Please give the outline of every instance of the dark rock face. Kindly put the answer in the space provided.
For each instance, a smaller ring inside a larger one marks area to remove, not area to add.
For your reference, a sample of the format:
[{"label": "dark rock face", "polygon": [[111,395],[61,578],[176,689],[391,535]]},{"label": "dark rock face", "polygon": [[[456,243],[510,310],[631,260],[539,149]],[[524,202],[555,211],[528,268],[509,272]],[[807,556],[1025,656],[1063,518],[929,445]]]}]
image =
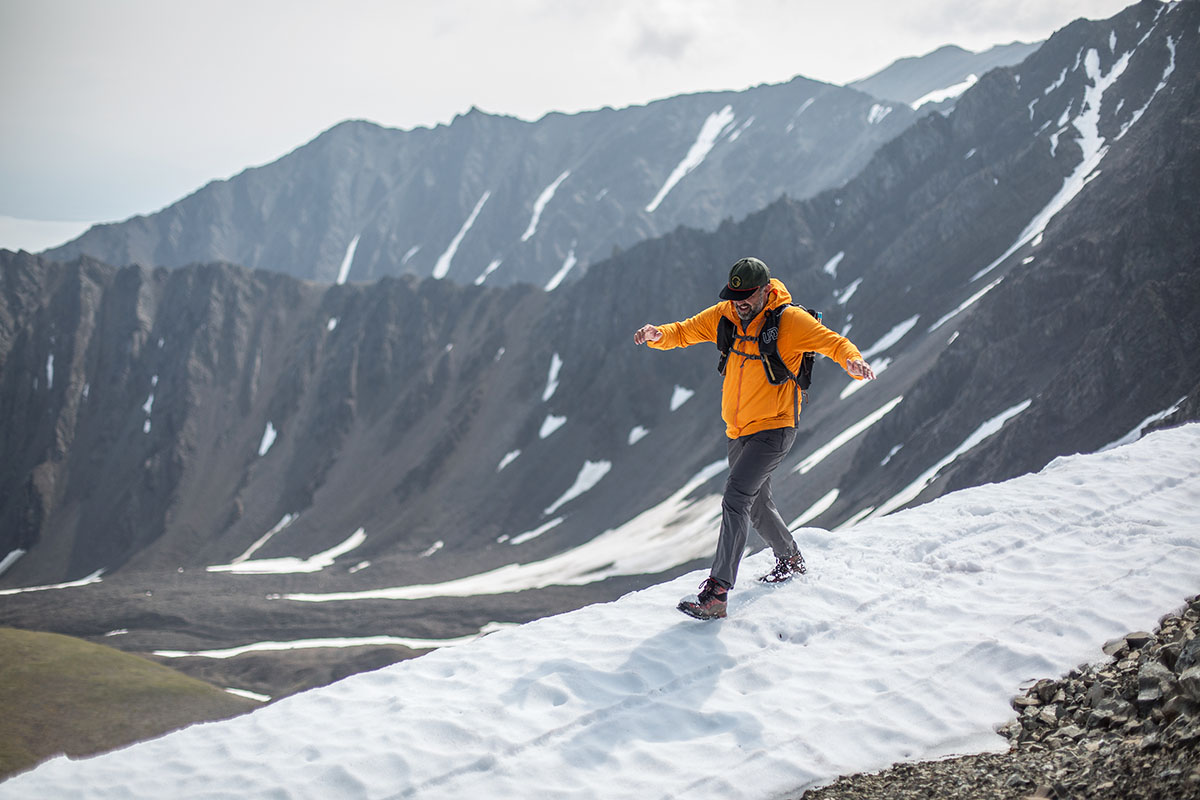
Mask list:
[{"label": "dark rock face", "polygon": [[1156,633],[1135,632],[1104,646],[1112,660],[1106,664],[1082,665],[1059,679],[1042,679],[1012,701],[1019,716],[999,731],[1012,742],[1008,752],[894,767],[882,773],[844,777],[828,787],[803,793],[804,800],[884,800],[933,797],[949,799],[987,797],[999,800],[1094,798],[1105,800],[1150,800],[1200,797],[1200,698],[1195,692],[1200,669],[1183,656],[1200,650],[1200,598],[1193,598],[1181,611],[1164,616]]},{"label": "dark rock face", "polygon": [[[927,115],[880,149],[854,181],[806,201],[784,199],[708,233],[683,227],[631,247],[550,293],[528,285],[480,286],[408,275],[337,286],[221,263],[150,269],[0,252],[0,554],[3,588],[77,580],[104,569],[104,584],[82,588],[78,602],[50,591],[5,597],[0,622],[89,636],[129,627],[129,648],[205,649],[262,640],[380,634],[433,638],[472,634],[490,621],[515,622],[605,599],[704,563],[693,555],[566,587],[554,561],[540,586],[400,601],[346,601],[317,611],[270,600],[285,593],[343,592],[443,582],[560,557],[663,502],[703,474],[688,502],[719,492],[723,476],[704,471],[725,456],[713,347],[655,354],[631,345],[638,325],[686,318],[714,302],[730,263],[749,253],[763,258],[801,301],[865,350],[881,377],[853,394],[842,372],[820,359],[793,453],[778,472],[774,498],[791,520],[837,488],[837,499],[812,521],[827,528],[954,490],[1039,469],[1058,455],[1102,448],[1177,406],[1164,422],[1195,420],[1200,365],[1198,172],[1198,49],[1182,46],[1200,25],[1200,2],[1137,4],[1110,21],[1069,25],[1018,67],[992,71],[962,97],[951,115]],[[355,541],[308,572],[263,577],[206,572],[239,559],[312,559]],[[881,409],[887,413],[809,470],[798,462]],[[351,124],[310,145],[328,147],[342,138],[394,134]],[[265,228],[243,234],[265,250],[282,240]],[[325,203],[329,193],[295,184],[296,197]],[[183,202],[206,203],[236,185],[231,182]],[[589,471],[596,484],[573,499],[567,494]],[[241,192],[282,165],[243,175]],[[320,226],[301,225],[287,235],[320,237]]]},{"label": "dark rock face", "polygon": [[617,249],[685,225],[706,228],[759,209],[783,195],[805,198],[852,178],[877,148],[910,125],[916,114],[903,103],[881,101],[855,90],[797,78],[785,84],[760,86],[746,91],[685,95],[643,106],[570,115],[551,114],[534,123],[473,111],[435,129],[390,130],[365,122],[342,123],[279,161],[212,184],[158,213],[93,228],[77,239],[45,254],[59,261],[86,255],[116,265],[176,266],[217,261],[285,272],[301,278],[332,282],[340,277],[358,282],[405,274],[502,285],[520,282],[551,287],[576,277]]}]

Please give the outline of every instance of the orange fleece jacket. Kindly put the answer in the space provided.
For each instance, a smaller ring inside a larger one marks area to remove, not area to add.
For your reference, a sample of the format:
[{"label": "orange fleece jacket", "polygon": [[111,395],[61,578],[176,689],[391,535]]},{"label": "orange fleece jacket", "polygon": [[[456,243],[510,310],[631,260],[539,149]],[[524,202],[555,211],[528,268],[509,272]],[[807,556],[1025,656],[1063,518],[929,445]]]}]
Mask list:
[{"label": "orange fleece jacket", "polygon": [[[794,426],[794,384],[790,381],[777,385],[769,384],[761,361],[731,352],[726,367],[722,389],[722,414],[728,438],[736,438],[765,430]],[[719,319],[723,316],[731,320],[742,334],[756,338],[765,323],[765,311],[791,302],[791,295],[781,281],[772,278],[770,296],[762,312],[744,329],[731,301],[723,301],[686,320],[658,326],[664,336],[657,342],[646,342],[652,349],[666,350],[707,342],[716,344]],[[832,359],[844,369],[848,360],[862,358],[859,350],[847,339],[825,327],[802,309],[794,307],[784,310],[779,327],[778,352],[793,373],[798,370],[804,353],[808,351],[820,353]],[[753,356],[758,355],[757,340],[750,342],[737,342],[735,348]]]}]

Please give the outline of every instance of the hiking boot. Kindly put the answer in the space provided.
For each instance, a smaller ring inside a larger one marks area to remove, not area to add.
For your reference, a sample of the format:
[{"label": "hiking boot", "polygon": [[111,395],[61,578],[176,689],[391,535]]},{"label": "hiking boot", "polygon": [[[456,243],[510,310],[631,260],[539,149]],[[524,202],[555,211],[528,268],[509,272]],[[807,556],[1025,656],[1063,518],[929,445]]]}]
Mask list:
[{"label": "hiking boot", "polygon": [[700,584],[700,590],[697,595],[685,597],[680,602],[677,607],[682,612],[698,619],[707,619],[724,618],[727,614],[727,602],[728,594],[726,589],[714,579],[710,577]]},{"label": "hiking boot", "polygon": [[769,572],[758,579],[762,582],[772,584],[785,582],[797,575],[806,574],[806,566],[801,553],[797,552],[792,555],[784,557],[777,557],[776,566]]}]

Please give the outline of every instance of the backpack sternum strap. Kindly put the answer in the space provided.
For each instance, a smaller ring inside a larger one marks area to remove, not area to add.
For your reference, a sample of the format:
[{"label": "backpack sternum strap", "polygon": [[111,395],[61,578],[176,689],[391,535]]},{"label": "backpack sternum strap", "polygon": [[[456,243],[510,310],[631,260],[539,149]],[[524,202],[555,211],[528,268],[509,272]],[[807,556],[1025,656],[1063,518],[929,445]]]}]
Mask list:
[{"label": "backpack sternum strap", "polygon": [[[784,309],[793,304],[785,304],[766,311],[763,327],[756,338],[739,333],[734,323],[724,316],[718,323],[717,346],[720,352],[718,371],[724,375],[728,358],[731,352],[749,360],[762,361],[769,384],[779,385],[790,380],[796,384],[797,393],[803,392],[807,400],[807,390],[810,386],[814,357],[813,352],[804,352],[799,371],[793,374],[778,351],[779,325]],[[734,344],[739,341],[756,341],[759,354],[755,355],[737,349]],[[818,322],[822,321],[821,312],[797,306],[813,316]],[[798,418],[799,395],[796,401]]]}]

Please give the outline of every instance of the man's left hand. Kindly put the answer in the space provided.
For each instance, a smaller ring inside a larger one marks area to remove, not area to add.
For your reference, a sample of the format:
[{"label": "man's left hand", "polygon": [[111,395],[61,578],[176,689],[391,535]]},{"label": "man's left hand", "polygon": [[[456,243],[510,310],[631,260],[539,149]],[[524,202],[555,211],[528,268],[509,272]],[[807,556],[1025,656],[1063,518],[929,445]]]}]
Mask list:
[{"label": "man's left hand", "polygon": [[846,370],[852,377],[868,380],[873,380],[876,376],[874,372],[868,364],[861,359],[851,359],[847,361]]}]

